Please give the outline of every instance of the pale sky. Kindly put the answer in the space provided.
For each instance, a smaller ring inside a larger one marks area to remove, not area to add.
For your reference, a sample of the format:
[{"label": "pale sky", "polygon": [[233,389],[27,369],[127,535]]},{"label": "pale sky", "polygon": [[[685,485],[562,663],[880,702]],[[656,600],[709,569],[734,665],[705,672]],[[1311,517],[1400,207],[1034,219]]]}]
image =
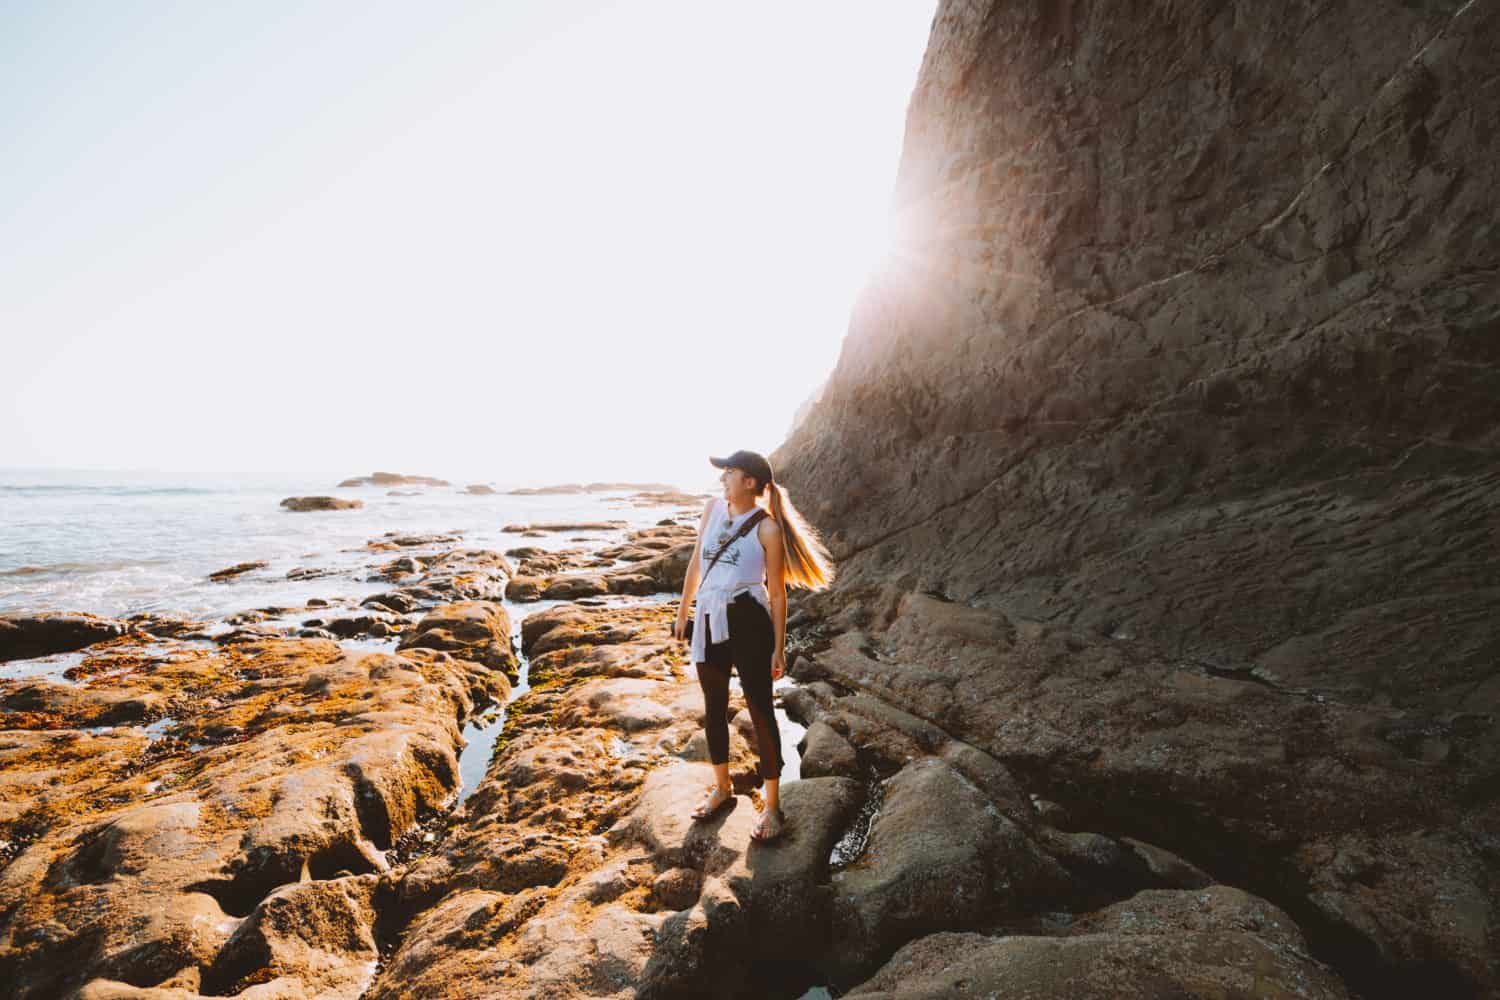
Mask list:
[{"label": "pale sky", "polygon": [[935,0],[801,0],[740,5],[709,0],[417,2],[77,2],[0,0],[0,325],[5,375],[0,381],[0,464],[348,476],[381,469],[458,479],[538,483],[581,478],[712,481],[705,455],[778,446],[796,409],[836,363],[854,295],[882,246],[907,104],[926,41]]}]

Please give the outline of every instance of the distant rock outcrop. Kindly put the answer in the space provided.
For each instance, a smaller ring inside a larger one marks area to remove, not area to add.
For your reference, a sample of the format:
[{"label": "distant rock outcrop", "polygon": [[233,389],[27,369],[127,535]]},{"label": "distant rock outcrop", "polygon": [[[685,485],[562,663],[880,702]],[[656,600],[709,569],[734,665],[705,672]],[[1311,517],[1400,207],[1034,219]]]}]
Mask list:
[{"label": "distant rock outcrop", "polygon": [[[898,247],[858,301],[837,371],[773,463],[806,514],[827,532],[843,574],[835,592],[808,605],[835,644],[808,659],[808,672],[879,695],[1008,763],[1038,793],[1098,832],[1146,838],[1290,911],[1319,955],[1363,995],[1490,995],[1500,987],[1500,815],[1493,792],[1500,777],[1500,590],[1500,171],[1499,2],[1029,4],[942,2],[911,106],[895,201]],[[1040,961],[1000,947],[993,962]]]},{"label": "distant rock outcrop", "polygon": [[407,475],[376,471],[369,476],[349,478],[339,483],[338,488],[349,488],[365,486],[400,486],[404,485],[451,486],[450,482],[438,478],[415,475]]},{"label": "distant rock outcrop", "polygon": [[320,511],[329,510],[356,509],[364,506],[363,501],[357,500],[348,500],[325,496],[309,496],[307,497],[290,497],[282,500],[280,506],[292,512]]}]

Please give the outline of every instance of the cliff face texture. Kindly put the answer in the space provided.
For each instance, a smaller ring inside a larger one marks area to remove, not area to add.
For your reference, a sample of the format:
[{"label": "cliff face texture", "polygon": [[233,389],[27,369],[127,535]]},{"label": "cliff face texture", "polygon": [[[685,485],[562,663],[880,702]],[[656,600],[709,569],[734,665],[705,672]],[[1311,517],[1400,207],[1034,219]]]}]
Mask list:
[{"label": "cliff face texture", "polygon": [[948,0],[941,4],[911,106],[896,198],[897,248],[857,305],[841,359],[820,400],[774,459],[800,507],[827,532],[843,573],[835,591],[807,605],[831,637],[798,671],[878,696],[1000,760],[1054,808],[1062,828],[1145,838],[1286,909],[1353,989],[1366,995],[1492,995],[1500,986],[1500,735],[1500,1],[1076,2]]}]

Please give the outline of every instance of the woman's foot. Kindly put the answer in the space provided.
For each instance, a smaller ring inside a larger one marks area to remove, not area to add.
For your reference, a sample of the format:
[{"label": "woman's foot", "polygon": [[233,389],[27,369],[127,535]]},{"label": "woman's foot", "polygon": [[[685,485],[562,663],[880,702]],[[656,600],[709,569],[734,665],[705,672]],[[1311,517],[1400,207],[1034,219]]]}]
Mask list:
[{"label": "woman's foot", "polygon": [[708,819],[716,813],[733,798],[732,788],[726,789],[714,785],[709,787],[709,791],[705,798],[691,814],[693,819],[700,821]]},{"label": "woman's foot", "polygon": [[752,839],[760,843],[766,843],[774,840],[781,836],[786,826],[786,818],[778,806],[777,808],[764,810],[759,822],[751,834]]}]

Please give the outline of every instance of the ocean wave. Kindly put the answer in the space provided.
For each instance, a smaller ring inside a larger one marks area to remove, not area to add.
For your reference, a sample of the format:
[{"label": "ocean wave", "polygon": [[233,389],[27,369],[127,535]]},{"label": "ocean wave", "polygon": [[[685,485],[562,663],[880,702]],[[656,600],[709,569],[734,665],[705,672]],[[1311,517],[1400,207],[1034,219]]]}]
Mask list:
[{"label": "ocean wave", "polygon": [[142,487],[95,485],[43,484],[0,484],[0,494],[56,494],[124,496],[191,495],[206,495],[227,492],[223,487]]},{"label": "ocean wave", "polygon": [[164,559],[120,561],[101,563],[67,562],[43,566],[25,565],[16,568],[0,570],[0,577],[84,574],[115,571],[135,568],[147,563],[163,563]]}]

